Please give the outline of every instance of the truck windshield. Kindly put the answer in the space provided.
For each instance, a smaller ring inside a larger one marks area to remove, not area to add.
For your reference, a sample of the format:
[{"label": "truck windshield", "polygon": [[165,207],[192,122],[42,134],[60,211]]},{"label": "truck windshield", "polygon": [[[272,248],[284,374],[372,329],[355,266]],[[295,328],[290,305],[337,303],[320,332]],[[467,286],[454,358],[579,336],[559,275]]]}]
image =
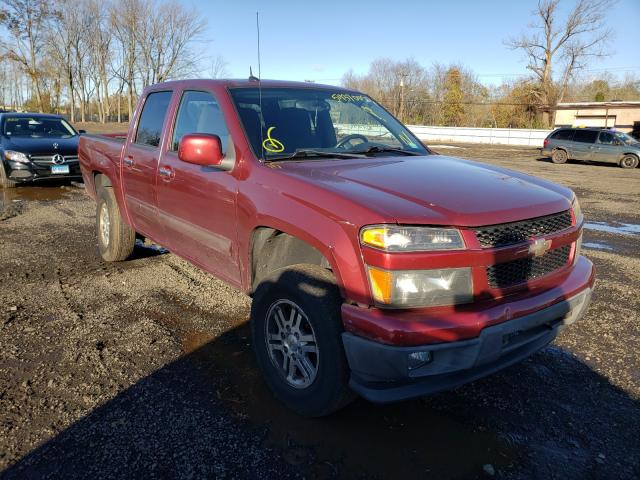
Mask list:
[{"label": "truck windshield", "polygon": [[302,158],[304,153],[312,153],[308,157],[335,154],[336,158],[356,157],[363,154],[374,155],[397,154],[416,155],[425,155],[429,153],[414,135],[383,108],[366,95],[340,90],[305,88],[262,88],[261,94],[257,87],[231,89],[230,92],[253,150],[260,159],[277,160],[289,157]]}]

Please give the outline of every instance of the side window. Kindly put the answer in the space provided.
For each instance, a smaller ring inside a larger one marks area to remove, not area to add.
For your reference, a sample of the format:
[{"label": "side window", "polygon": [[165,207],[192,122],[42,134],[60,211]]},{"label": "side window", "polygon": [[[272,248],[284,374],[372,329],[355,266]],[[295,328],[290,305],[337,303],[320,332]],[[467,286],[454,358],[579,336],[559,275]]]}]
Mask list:
[{"label": "side window", "polygon": [[574,141],[576,142],[591,143],[595,143],[596,139],[598,135],[598,132],[593,130],[576,130],[574,137]]},{"label": "side window", "polygon": [[564,130],[560,130],[553,134],[552,138],[556,140],[573,140],[574,132],[574,130],[568,129],[562,129]]},{"label": "side window", "polygon": [[613,134],[609,132],[604,132],[604,131],[599,133],[599,142],[602,144],[613,144],[614,138]]},{"label": "side window", "polygon": [[161,138],[163,124],[168,107],[171,100],[172,92],[168,91],[149,93],[145,101],[138,125],[135,140],[136,144],[148,145],[155,147],[159,146]]},{"label": "side window", "polygon": [[219,136],[222,143],[223,153],[225,153],[229,135],[223,115],[218,104],[213,95],[207,92],[195,91],[185,91],[182,97],[175,123],[173,136],[170,150],[177,151],[181,139],[185,134],[198,133],[214,134]]}]

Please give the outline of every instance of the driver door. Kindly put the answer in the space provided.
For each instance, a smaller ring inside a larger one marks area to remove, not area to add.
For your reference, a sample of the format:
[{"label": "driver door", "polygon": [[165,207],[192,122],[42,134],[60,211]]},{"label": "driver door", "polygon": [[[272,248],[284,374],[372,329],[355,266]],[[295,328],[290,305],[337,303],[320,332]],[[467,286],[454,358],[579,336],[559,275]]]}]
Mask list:
[{"label": "driver door", "polygon": [[619,147],[616,143],[614,135],[610,132],[605,131],[601,131],[594,147],[592,160],[604,162],[615,162],[619,159],[620,155],[618,151]]},{"label": "driver door", "polygon": [[206,270],[234,285],[240,286],[240,271],[238,263],[236,217],[236,202],[237,180],[230,172],[183,162],[178,157],[177,151],[181,137],[191,133],[205,133],[219,135],[223,148],[223,155],[227,152],[230,137],[219,105],[212,93],[203,91],[184,91],[177,112],[172,136],[160,161],[157,184],[157,199],[158,209],[169,243],[169,249],[191,260]]}]

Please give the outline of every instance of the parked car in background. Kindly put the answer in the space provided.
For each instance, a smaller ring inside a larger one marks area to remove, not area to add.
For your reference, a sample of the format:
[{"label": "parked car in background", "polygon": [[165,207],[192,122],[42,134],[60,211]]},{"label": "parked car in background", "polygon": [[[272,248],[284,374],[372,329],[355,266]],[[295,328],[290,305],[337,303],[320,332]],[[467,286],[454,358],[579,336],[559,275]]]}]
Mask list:
[{"label": "parked car in background", "polygon": [[105,261],[123,261],[131,255],[137,234],[145,236],[253,297],[251,323],[256,360],[275,396],[301,415],[320,416],[342,407],[356,393],[374,402],[390,402],[450,389],[492,373],[525,358],[547,345],[562,329],[579,319],[588,305],[594,280],[593,265],[580,252],[583,218],[577,198],[570,189],[542,179],[490,165],[432,154],[410,131],[371,98],[356,91],[308,83],[229,80],[186,80],[150,86],[143,91],[126,139],[83,135],[78,152],[86,189],[97,204],[96,230],[100,254]]},{"label": "parked car in background", "polygon": [[54,178],[63,179],[82,179],[77,154],[79,133],[61,116],[48,114],[26,113],[0,113],[0,186],[10,188],[19,183],[31,182]]},{"label": "parked car in background", "polygon": [[616,164],[623,168],[636,168],[640,162],[640,142],[624,132],[600,128],[560,128],[551,133],[544,141],[542,154],[551,158],[553,163],[561,164],[569,160],[596,161]]}]

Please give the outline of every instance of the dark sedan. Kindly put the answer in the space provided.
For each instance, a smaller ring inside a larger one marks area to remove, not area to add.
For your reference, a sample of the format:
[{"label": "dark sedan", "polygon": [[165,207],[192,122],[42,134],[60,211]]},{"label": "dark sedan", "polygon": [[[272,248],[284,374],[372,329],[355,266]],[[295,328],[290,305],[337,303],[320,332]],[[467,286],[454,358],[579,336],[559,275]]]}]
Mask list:
[{"label": "dark sedan", "polygon": [[61,179],[81,179],[77,153],[79,133],[63,118],[57,115],[26,113],[0,113],[0,185],[6,188],[14,186],[19,183],[37,181],[54,178]]}]

